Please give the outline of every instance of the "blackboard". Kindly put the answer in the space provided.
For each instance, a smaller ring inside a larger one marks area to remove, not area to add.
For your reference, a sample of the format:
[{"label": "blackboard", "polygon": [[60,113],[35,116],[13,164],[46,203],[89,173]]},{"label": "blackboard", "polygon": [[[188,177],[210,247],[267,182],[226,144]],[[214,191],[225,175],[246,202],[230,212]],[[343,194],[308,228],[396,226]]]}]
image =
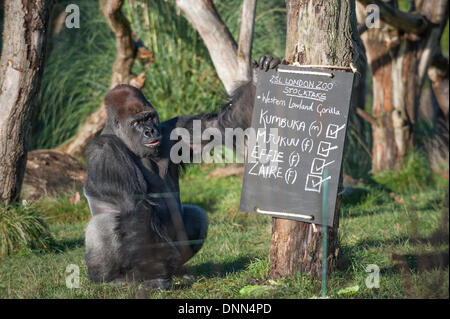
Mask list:
[{"label": "blackboard", "polygon": [[[290,66],[280,66],[278,70],[259,71],[252,120],[252,127],[256,133],[257,141],[249,142],[240,205],[240,211],[253,212],[323,225],[333,226],[336,197],[338,189],[354,74],[350,72],[305,68]],[[322,207],[325,184],[327,188],[327,221],[322,220]]]}]

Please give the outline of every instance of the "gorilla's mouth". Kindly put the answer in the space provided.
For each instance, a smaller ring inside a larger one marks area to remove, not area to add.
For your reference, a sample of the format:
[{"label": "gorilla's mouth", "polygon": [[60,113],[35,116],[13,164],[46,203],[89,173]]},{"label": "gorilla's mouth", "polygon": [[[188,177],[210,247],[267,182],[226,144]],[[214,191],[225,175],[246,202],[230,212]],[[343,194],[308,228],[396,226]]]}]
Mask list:
[{"label": "gorilla's mouth", "polygon": [[160,140],[158,138],[148,143],[144,143],[145,146],[150,147],[154,147],[160,144]]}]

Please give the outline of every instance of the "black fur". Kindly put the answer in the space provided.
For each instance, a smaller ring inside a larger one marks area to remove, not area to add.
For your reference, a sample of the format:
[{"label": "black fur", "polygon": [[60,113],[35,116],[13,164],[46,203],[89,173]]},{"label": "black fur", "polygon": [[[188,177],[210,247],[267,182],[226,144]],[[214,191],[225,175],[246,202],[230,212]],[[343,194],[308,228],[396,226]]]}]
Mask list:
[{"label": "black fur", "polygon": [[125,85],[120,85],[109,92],[105,99],[108,117],[107,124],[101,135],[92,139],[87,148],[87,177],[84,189],[93,216],[86,230],[86,252],[85,259],[88,269],[88,277],[94,281],[143,281],[151,287],[166,288],[170,287],[170,280],[180,267],[200,249],[207,234],[208,220],[205,212],[199,207],[181,204],[178,183],[180,165],[173,163],[170,159],[170,149],[177,141],[170,140],[170,134],[177,126],[192,130],[194,120],[202,119],[202,128],[215,127],[223,130],[228,127],[245,129],[250,125],[255,89],[254,83],[250,82],[241,86],[233,95],[229,103],[225,104],[218,112],[189,116],[181,116],[160,124],[156,111],[138,89]]}]

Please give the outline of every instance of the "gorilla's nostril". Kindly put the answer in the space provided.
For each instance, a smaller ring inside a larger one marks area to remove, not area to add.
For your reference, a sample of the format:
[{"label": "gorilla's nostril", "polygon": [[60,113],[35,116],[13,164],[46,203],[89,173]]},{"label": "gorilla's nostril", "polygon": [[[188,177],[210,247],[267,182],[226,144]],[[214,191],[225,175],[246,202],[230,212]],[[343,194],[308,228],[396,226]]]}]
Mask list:
[{"label": "gorilla's nostril", "polygon": [[156,131],[152,128],[150,132],[152,133],[150,134],[154,134],[155,132]]},{"label": "gorilla's nostril", "polygon": [[144,132],[144,136],[146,137],[150,137],[151,136],[151,132],[149,130],[145,130]]}]

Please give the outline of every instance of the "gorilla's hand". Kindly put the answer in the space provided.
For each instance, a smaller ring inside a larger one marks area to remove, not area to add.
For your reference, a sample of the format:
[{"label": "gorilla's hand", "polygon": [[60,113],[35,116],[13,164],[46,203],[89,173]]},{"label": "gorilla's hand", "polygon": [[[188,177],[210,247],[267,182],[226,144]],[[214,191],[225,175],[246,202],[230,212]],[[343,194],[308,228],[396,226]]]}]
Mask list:
[{"label": "gorilla's hand", "polygon": [[280,58],[269,56],[261,56],[258,62],[253,60],[252,64],[253,68],[253,84],[256,85],[258,77],[258,71],[261,70],[267,71],[270,69],[275,69],[281,64],[288,64],[285,60],[281,60]]},{"label": "gorilla's hand", "polygon": [[259,69],[267,71],[270,69],[274,69],[275,68],[280,64],[286,64],[286,62],[277,57],[267,56],[260,56],[258,63],[257,61],[253,61],[252,65],[255,70]]}]

